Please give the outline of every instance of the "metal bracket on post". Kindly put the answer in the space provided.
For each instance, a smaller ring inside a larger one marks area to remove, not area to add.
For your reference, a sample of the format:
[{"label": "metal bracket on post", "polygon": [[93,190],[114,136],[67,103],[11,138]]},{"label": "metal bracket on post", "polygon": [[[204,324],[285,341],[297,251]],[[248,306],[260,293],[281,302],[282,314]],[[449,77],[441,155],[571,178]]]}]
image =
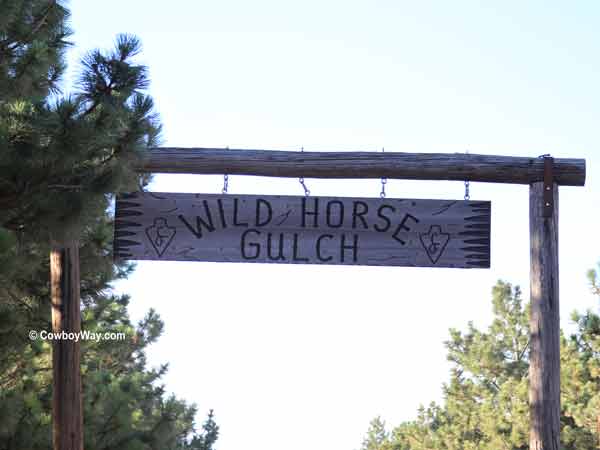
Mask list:
[{"label": "metal bracket on post", "polygon": [[553,172],[554,162],[554,158],[549,155],[543,155],[544,163],[543,193],[543,218],[552,217],[554,206],[554,199],[553,190],[554,176]]}]

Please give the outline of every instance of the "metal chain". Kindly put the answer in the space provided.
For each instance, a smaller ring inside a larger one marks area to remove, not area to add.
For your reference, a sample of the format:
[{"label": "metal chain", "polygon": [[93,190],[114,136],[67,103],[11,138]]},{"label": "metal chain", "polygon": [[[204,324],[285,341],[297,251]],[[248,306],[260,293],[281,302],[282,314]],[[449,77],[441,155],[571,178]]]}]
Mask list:
[{"label": "metal chain", "polygon": [[228,181],[229,183],[228,175],[226,174],[224,174],[224,182],[222,192],[222,194],[228,194]]},{"label": "metal chain", "polygon": [[[229,179],[228,174],[224,174],[224,181],[222,190],[222,194],[226,194],[228,193],[228,189]],[[227,151],[229,148],[230,147],[226,147]]]},{"label": "metal chain", "polygon": [[[385,188],[388,180],[387,177],[381,177],[381,189],[380,196],[383,200],[386,196]],[[385,148],[383,146],[382,149],[382,153],[385,152]]]},{"label": "metal chain", "polygon": [[[465,189],[464,200],[466,201],[470,200],[470,182],[467,180],[465,180],[464,183]],[[468,154],[469,152],[467,149],[465,153]]]},{"label": "metal chain", "polygon": [[[306,185],[305,182],[304,177],[300,176],[302,177],[299,177],[299,182],[301,185],[304,191],[304,193],[306,197],[310,196],[310,191]],[[304,152],[304,148],[302,146],[301,148],[301,152]]]}]

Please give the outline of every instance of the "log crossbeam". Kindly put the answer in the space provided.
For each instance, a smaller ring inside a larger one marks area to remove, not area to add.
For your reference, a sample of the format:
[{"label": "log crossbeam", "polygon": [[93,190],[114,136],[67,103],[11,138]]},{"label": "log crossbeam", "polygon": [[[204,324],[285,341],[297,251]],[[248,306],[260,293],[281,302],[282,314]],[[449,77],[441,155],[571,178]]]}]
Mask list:
[{"label": "log crossbeam", "polygon": [[[521,184],[529,184],[544,180],[544,159],[536,157],[519,157],[454,153],[332,152],[293,152],[274,150],[246,150],[238,149],[161,147],[150,149],[143,153],[136,170],[148,173],[249,175],[273,177],[296,177],[346,179],[387,177],[392,179],[445,180]],[[583,186],[585,182],[586,168],[585,159],[569,158],[554,158],[554,180],[558,185]]]}]

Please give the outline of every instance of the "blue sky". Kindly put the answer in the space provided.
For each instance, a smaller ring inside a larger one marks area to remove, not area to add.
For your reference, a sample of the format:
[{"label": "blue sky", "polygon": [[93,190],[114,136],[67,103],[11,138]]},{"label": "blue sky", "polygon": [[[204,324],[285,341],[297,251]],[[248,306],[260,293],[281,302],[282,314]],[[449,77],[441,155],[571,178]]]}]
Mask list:
[{"label": "blue sky", "polygon": [[[138,59],[149,66],[153,96],[164,125],[164,145],[324,151],[350,151],[463,152],[527,156],[582,157],[588,161],[588,178],[584,188],[564,187],[560,189],[560,282],[562,327],[570,330],[569,314],[573,309],[598,308],[597,301],[589,293],[584,273],[600,259],[600,186],[597,176],[600,159],[600,31],[600,4],[590,1],[560,2],[390,1],[352,2],[219,1],[106,1],[99,3],[71,1],[75,45],[69,53],[71,78],[85,50],[110,47],[119,31],[140,36],[145,49]],[[380,414],[391,426],[414,417],[419,404],[441,399],[441,386],[449,374],[443,343],[450,327],[464,329],[470,320],[485,328],[491,317],[491,288],[498,278],[522,285],[527,298],[529,270],[527,186],[471,183],[471,198],[492,200],[492,268],[487,270],[251,265],[216,263],[139,263],[137,272],[117,289],[132,294],[131,314],[138,319],[152,306],[165,319],[165,336],[149,351],[152,364],[170,362],[167,390],[198,404],[200,422],[208,409],[214,407],[222,432],[218,450],[245,448],[282,449],[357,449],[372,417]],[[389,197],[463,198],[463,183],[390,180],[387,187]],[[298,180],[231,176],[230,192],[249,194],[303,194]],[[152,191],[220,193],[223,181],[221,176],[162,176],[156,176]],[[314,195],[377,196],[379,180],[306,180]]]}]

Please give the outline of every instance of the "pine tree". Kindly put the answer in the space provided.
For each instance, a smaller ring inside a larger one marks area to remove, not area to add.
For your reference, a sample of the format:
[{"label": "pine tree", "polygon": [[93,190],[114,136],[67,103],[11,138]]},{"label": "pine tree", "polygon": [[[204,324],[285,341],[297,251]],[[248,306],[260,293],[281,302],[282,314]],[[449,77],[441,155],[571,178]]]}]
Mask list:
[{"label": "pine tree", "polygon": [[150,97],[144,91],[148,84],[147,69],[133,60],[141,47],[137,37],[118,35],[114,51],[91,51],[83,60],[80,78],[71,95],[62,95],[59,89],[64,68],[64,53],[69,44],[68,9],[59,0],[0,0],[0,405],[0,449],[46,449],[51,447],[51,342],[29,339],[29,330],[50,331],[49,282],[49,240],[76,234],[80,239],[81,270],[82,330],[124,332],[125,341],[86,341],[81,344],[86,449],[188,449],[211,450],[219,432],[212,414],[202,430],[195,430],[196,407],[166,394],[161,380],[168,366],[152,369],[146,366],[146,347],[160,337],[164,324],[152,310],[140,324],[132,324],[127,314],[128,297],[113,295],[110,283],[129,275],[134,266],[111,262],[112,222],[110,211],[114,192],[133,190],[145,185],[149,178],[136,174],[134,167],[142,149],[156,144],[161,128]]},{"label": "pine tree", "polygon": [[371,421],[367,435],[362,444],[361,450],[391,450],[392,448],[389,441],[389,436],[386,430],[384,421],[379,417],[377,417]]},{"label": "pine tree", "polygon": [[[378,444],[372,448],[402,450],[495,450],[499,449],[528,450],[529,416],[528,397],[529,315],[528,306],[523,306],[519,288],[499,281],[493,290],[494,319],[487,332],[481,331],[470,322],[466,334],[452,329],[446,345],[452,368],[449,382],[443,386],[444,402],[440,405],[435,403],[420,408],[414,421],[402,423],[386,435],[379,432],[380,427],[370,427],[368,441]],[[600,413],[600,315],[591,311],[582,314],[574,313],[573,318],[579,329],[569,338],[561,337],[561,441],[564,450],[592,450],[598,448],[598,429]],[[596,271],[589,274],[593,292],[600,295]],[[383,439],[372,438],[373,433]]]}]

